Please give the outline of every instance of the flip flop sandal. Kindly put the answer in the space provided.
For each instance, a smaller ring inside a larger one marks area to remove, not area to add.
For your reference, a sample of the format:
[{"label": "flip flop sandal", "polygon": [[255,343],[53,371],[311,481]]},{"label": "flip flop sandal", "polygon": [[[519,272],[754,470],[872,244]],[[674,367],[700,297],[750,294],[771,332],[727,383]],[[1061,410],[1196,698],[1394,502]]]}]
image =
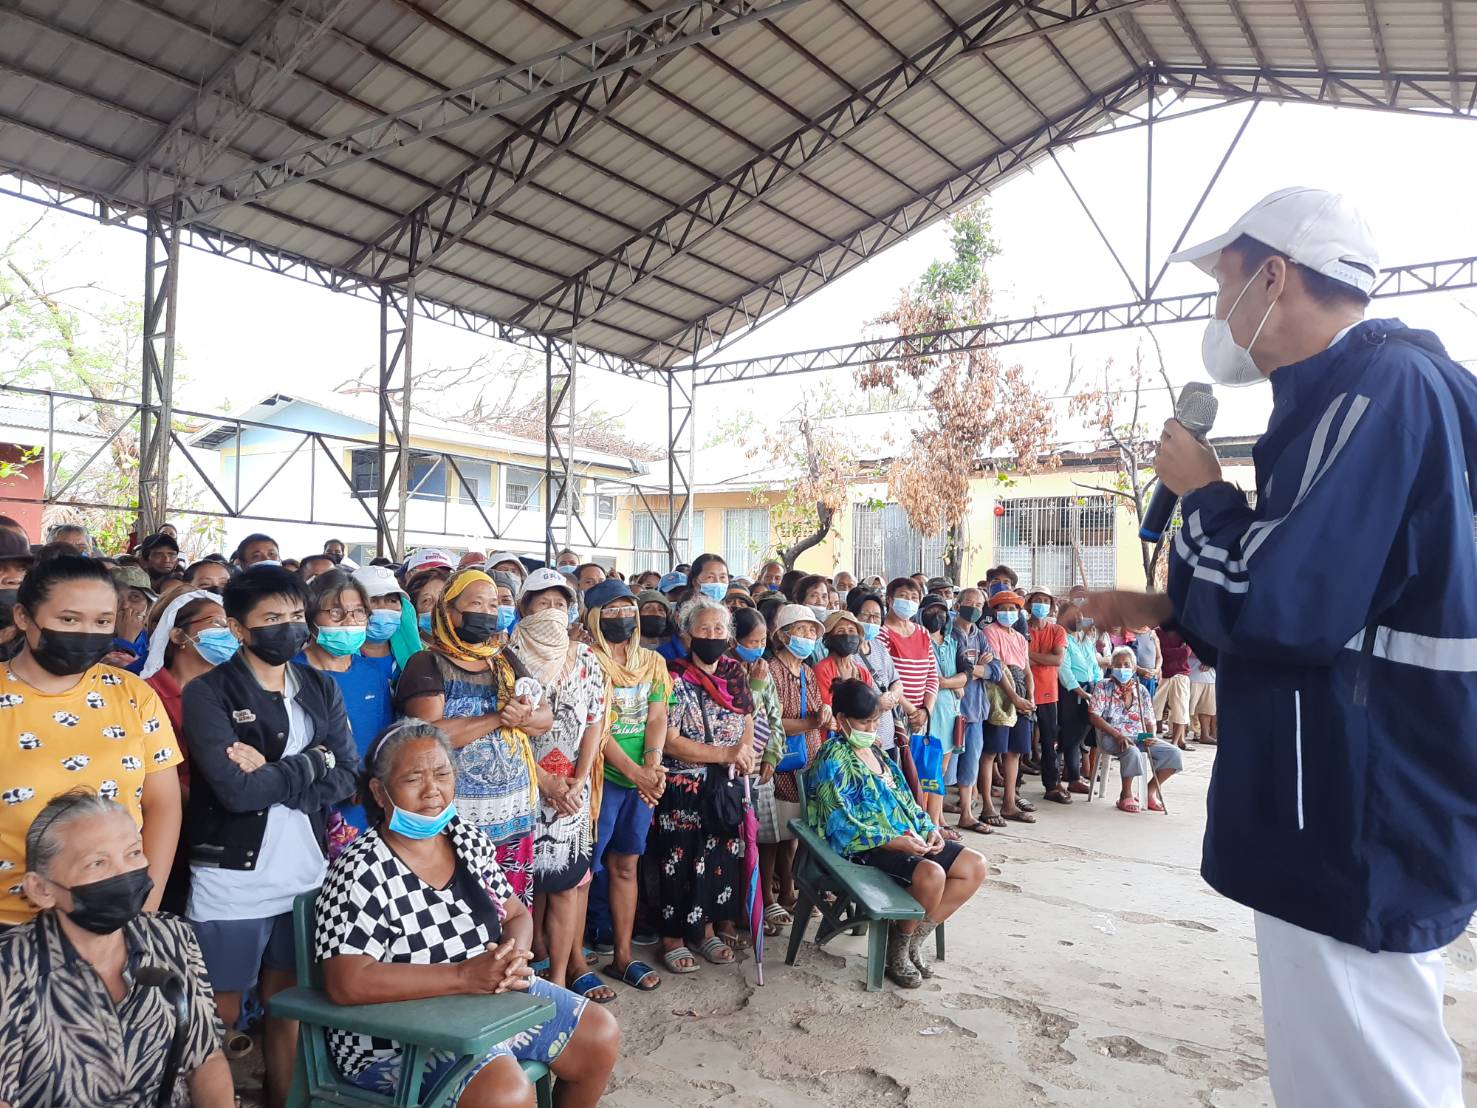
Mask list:
[{"label": "flip flop sandal", "polygon": [[1045,800],[1061,804],[1068,805],[1073,803],[1070,793],[1058,791],[1054,791],[1045,795]]},{"label": "flip flop sandal", "polygon": [[1035,817],[1030,812],[1023,810],[1018,810],[1017,812],[1004,814],[1003,818],[1010,821],[1026,824],[1034,824],[1036,821]]},{"label": "flip flop sandal", "polygon": [[1023,798],[1017,798],[1016,806],[1019,811],[1026,812],[1035,812],[1035,804]]},{"label": "flip flop sandal", "polygon": [[752,944],[748,938],[736,932],[724,933],[716,933],[715,937],[720,938],[731,951],[738,952],[748,950]]},{"label": "flip flop sandal", "polygon": [[648,992],[660,987],[660,977],[652,967],[643,961],[631,960],[622,972],[616,972],[614,962],[606,966],[603,971],[606,975],[640,991]]},{"label": "flip flop sandal", "polygon": [[1164,812],[1166,811],[1161,798],[1151,796],[1148,799],[1147,806],[1149,811]]},{"label": "flip flop sandal", "polygon": [[[691,951],[687,947],[683,946],[669,951],[664,951],[661,956],[664,963],[669,971],[674,974],[683,975],[697,972],[700,967]],[[683,962],[688,963],[684,967]]]},{"label": "flip flop sandal", "polygon": [[[608,1004],[616,999],[616,994],[593,972],[587,972],[572,982],[569,987],[571,991],[597,1004]],[[601,990],[609,994],[605,997],[592,995]]]},{"label": "flip flop sandal", "polygon": [[1117,802],[1117,807],[1122,811],[1129,813],[1139,813],[1141,810],[1137,799],[1131,798],[1120,798]]},{"label": "flip flop sandal", "polygon": [[980,820],[987,825],[994,828],[1004,828],[1006,825],[1006,819],[997,813],[980,816]]},{"label": "flip flop sandal", "polygon": [[777,903],[767,906],[764,911],[763,919],[765,934],[769,937],[775,937],[785,928],[793,925],[793,917],[790,912]]},{"label": "flip flop sandal", "polygon": [[706,940],[701,944],[700,951],[703,957],[711,963],[717,965],[731,965],[735,960],[733,951],[722,939],[715,936]]},{"label": "flip flop sandal", "polygon": [[962,824],[958,825],[960,830],[967,831],[982,835],[994,834],[993,830],[988,824],[981,820],[968,824]]}]

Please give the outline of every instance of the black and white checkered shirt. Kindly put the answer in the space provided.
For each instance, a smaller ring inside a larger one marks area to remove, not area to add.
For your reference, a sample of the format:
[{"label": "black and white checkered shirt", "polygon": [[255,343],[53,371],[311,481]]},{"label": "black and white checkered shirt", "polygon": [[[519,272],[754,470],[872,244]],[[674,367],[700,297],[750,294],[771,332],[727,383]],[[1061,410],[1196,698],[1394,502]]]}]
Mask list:
[{"label": "black and white checkered shirt", "polygon": [[[380,962],[430,965],[456,963],[474,956],[498,942],[504,902],[516,896],[495,859],[494,843],[480,831],[453,818],[447,829],[454,849],[470,877],[479,883],[496,908],[496,919],[463,901],[455,878],[442,890],[426,884],[397,857],[374,829],[350,845],[333,863],[316,904],[315,958],[320,961],[339,955],[366,955]],[[350,1079],[371,1063],[395,1057],[399,1052],[389,1040],[333,1030],[328,1037],[335,1064]]]}]

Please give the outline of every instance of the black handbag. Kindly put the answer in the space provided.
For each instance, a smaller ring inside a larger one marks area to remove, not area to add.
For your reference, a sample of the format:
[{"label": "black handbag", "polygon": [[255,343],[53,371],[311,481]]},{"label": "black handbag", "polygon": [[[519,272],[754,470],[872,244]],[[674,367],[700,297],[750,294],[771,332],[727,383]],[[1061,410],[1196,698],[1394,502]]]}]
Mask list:
[{"label": "black handbag", "polygon": [[[699,799],[702,824],[707,833],[723,838],[734,838],[741,832],[744,810],[744,783],[741,779],[730,774],[728,765],[710,764],[707,768]],[[703,692],[698,706],[708,745],[713,745],[706,709],[707,695]]]}]

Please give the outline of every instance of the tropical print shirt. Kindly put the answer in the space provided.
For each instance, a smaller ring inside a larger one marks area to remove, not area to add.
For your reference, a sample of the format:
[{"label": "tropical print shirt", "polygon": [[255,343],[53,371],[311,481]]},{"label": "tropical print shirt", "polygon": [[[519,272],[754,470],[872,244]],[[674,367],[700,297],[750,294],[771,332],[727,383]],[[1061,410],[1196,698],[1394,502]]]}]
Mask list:
[{"label": "tropical print shirt", "polygon": [[837,736],[825,742],[807,775],[809,787],[808,826],[825,837],[832,850],[847,857],[880,847],[911,829],[925,837],[937,827],[925,812],[916,804],[897,765],[887,755],[878,755],[884,771],[878,775],[865,765],[845,739]]}]

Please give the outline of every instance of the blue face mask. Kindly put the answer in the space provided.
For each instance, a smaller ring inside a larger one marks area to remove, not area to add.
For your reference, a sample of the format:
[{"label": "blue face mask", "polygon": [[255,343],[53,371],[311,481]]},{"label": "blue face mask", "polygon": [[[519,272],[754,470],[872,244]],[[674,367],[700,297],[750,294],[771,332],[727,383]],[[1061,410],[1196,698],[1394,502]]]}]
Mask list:
[{"label": "blue face mask", "polygon": [[752,663],[760,659],[763,655],[764,651],[764,647],[747,647],[739,645],[734,648],[737,656],[743,661],[747,663]]},{"label": "blue face mask", "polygon": [[1083,629],[1089,629],[1093,627],[1094,622],[1093,618],[1084,616],[1080,619],[1080,624]]},{"label": "blue face mask", "polygon": [[896,598],[891,603],[892,612],[901,619],[910,620],[918,613],[919,603],[910,599]]},{"label": "blue face mask", "polygon": [[407,838],[419,840],[427,839],[441,833],[456,815],[455,803],[450,803],[436,816],[426,816],[418,813],[408,812],[392,805],[392,813],[388,823],[388,829]]},{"label": "blue face mask", "polygon": [[803,660],[810,657],[813,653],[816,645],[816,640],[795,635],[791,635],[787,641],[787,647],[794,656]]},{"label": "blue face mask", "polygon": [[357,653],[365,643],[367,636],[365,627],[319,627],[316,636],[316,644],[333,656],[342,657]]},{"label": "blue face mask", "polygon": [[721,602],[726,597],[729,587],[727,584],[718,582],[706,582],[699,585],[699,589],[702,594],[707,597]]},{"label": "blue face mask", "polygon": [[1116,681],[1122,684],[1127,684],[1134,678],[1134,671],[1132,668],[1120,667],[1115,667],[1111,672]]},{"label": "blue face mask", "polygon": [[501,632],[509,630],[513,626],[516,621],[516,608],[512,606],[499,605],[497,613],[497,630]]},{"label": "blue face mask", "polygon": [[995,613],[995,619],[1001,625],[1007,627],[1011,627],[1016,623],[1019,613],[1013,610],[1003,610]]},{"label": "blue face mask", "polygon": [[863,623],[862,628],[865,640],[869,642],[876,640],[880,634],[881,628],[881,624]]},{"label": "blue face mask", "polygon": [[559,572],[568,576],[573,576],[578,566],[565,564],[567,565],[559,565],[557,568]]},{"label": "blue face mask", "polygon": [[1038,620],[1045,620],[1050,613],[1050,605],[1043,603],[1033,603],[1030,607],[1031,615]]},{"label": "blue face mask", "polygon": [[400,627],[401,615],[399,611],[387,609],[378,609],[370,613],[366,630],[366,638],[368,642],[378,643],[388,641]]},{"label": "blue face mask", "polygon": [[417,621],[418,626],[421,632],[429,635],[432,631],[432,614],[428,612],[420,615]]},{"label": "blue face mask", "polygon": [[227,628],[211,627],[200,632],[193,641],[199,654],[214,667],[227,661],[236,654],[240,647],[240,642]]}]

